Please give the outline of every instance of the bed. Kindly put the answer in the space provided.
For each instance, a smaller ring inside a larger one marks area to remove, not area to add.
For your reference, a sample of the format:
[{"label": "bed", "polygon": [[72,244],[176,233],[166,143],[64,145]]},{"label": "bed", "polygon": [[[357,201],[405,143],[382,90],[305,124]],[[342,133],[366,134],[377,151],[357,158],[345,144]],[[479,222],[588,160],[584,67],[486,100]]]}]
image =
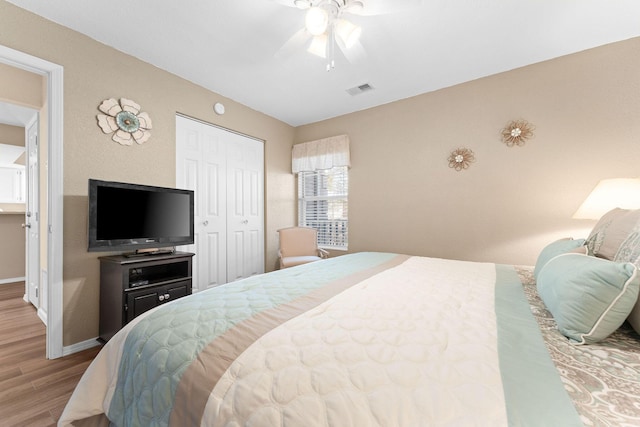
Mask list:
[{"label": "bed", "polygon": [[[463,426],[471,425],[560,426],[640,425],[640,338],[629,324],[608,326],[612,331],[602,338],[602,315],[597,322],[597,333],[583,333],[585,344],[558,325],[560,316],[541,285],[570,262],[605,258],[577,253],[595,240],[552,242],[542,253],[535,268],[371,252],[351,254],[261,275],[217,287],[165,304],[133,320],[106,344],[80,381],[59,421],[59,425],[178,426],[201,425],[226,426]],[[613,298],[617,309],[629,315],[627,308],[617,307],[626,298],[636,305],[639,279],[634,271],[624,282],[625,295]],[[605,260],[613,265],[634,264]]]}]

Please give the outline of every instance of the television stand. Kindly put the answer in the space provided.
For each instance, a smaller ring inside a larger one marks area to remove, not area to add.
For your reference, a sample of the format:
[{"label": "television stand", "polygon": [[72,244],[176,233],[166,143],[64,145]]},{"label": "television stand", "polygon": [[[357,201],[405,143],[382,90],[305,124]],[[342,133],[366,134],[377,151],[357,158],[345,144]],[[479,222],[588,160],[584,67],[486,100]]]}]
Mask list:
[{"label": "television stand", "polygon": [[148,253],[132,257],[124,255],[106,256],[100,258],[100,312],[99,331],[100,341],[106,342],[118,331],[137,316],[157,306],[191,294],[192,290],[192,261],[193,253],[172,251],[164,254]]},{"label": "television stand", "polygon": [[161,255],[172,254],[176,252],[174,248],[169,248],[157,249],[139,249],[134,252],[124,253],[123,256],[127,258],[145,257],[146,256]]}]

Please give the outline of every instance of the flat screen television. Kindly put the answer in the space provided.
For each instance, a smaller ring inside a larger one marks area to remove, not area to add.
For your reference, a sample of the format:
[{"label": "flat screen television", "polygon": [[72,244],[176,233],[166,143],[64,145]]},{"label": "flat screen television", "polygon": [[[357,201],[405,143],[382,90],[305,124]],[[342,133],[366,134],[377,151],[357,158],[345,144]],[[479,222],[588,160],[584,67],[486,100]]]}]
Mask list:
[{"label": "flat screen television", "polygon": [[89,211],[88,216],[88,251],[115,251],[146,252],[151,248],[166,248],[194,243],[194,191],[188,190],[90,179],[88,186]]}]

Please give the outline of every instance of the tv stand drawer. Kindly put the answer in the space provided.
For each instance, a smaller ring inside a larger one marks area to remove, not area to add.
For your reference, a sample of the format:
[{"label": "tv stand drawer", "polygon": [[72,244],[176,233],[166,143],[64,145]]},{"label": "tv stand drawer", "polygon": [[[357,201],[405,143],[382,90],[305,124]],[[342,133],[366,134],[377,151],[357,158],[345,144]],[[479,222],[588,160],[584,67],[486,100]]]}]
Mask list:
[{"label": "tv stand drawer", "polygon": [[140,290],[129,290],[126,294],[125,315],[127,323],[143,313],[157,306],[191,294],[192,280],[188,279],[172,283],[168,285],[148,287]]}]

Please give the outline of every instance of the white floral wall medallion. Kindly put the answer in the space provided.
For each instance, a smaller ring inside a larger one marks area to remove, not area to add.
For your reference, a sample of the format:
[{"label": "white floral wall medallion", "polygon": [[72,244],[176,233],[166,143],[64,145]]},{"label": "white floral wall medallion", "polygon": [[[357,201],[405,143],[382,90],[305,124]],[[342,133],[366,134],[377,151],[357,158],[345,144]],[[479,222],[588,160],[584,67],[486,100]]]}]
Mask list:
[{"label": "white floral wall medallion", "polygon": [[507,146],[511,147],[515,145],[520,146],[524,145],[527,140],[533,137],[533,132],[534,126],[524,120],[513,120],[501,131],[502,140]]},{"label": "white floral wall medallion", "polygon": [[97,108],[104,113],[96,115],[99,126],[105,134],[113,133],[112,140],[122,145],[132,145],[134,140],[138,144],[142,144],[148,141],[151,135],[150,131],[152,124],[150,117],[146,112],[140,112],[140,105],[133,101],[122,97],[119,102],[114,97],[103,101]]},{"label": "white floral wall medallion", "polygon": [[469,168],[470,164],[475,161],[475,155],[473,151],[469,149],[465,148],[459,148],[453,151],[452,151],[448,159],[449,167],[454,169],[458,171]]}]

